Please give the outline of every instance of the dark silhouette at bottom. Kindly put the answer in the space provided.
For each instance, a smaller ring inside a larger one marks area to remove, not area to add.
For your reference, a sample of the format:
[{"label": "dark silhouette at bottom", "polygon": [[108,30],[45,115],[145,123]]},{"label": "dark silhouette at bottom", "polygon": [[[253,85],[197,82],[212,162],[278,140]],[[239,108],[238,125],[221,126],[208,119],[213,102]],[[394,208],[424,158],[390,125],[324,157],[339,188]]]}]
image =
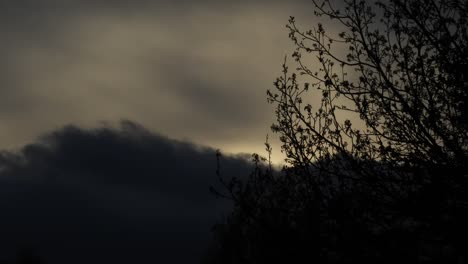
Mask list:
[{"label": "dark silhouette at bottom", "polygon": [[[458,264],[467,263],[468,244],[466,240],[468,233],[467,181],[463,176],[463,171],[446,168],[418,169],[408,172],[402,168],[398,175],[412,178],[409,182],[383,181],[383,175],[390,173],[374,162],[376,180],[355,174],[352,181],[315,171],[308,176],[294,168],[284,169],[282,173],[275,172],[259,165],[249,179],[244,181],[236,179],[226,183],[227,192],[222,194],[220,189],[217,195],[223,195],[235,201],[235,209],[224,222],[214,226],[215,242],[203,263],[396,263],[449,263]],[[440,176],[449,173],[461,180],[454,182],[442,181]],[[320,177],[328,181],[315,186],[313,177]],[[344,161],[336,159],[329,164],[329,169],[337,162],[342,167],[346,165]]]}]

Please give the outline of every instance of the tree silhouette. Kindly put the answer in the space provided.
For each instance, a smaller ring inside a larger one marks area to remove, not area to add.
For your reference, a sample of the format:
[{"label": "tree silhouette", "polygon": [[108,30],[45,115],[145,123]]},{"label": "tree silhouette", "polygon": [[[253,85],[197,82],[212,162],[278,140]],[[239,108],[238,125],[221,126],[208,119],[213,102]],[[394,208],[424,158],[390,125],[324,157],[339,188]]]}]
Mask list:
[{"label": "tree silhouette", "polygon": [[[215,192],[234,200],[236,207],[225,222],[214,227],[218,242],[216,254],[212,254],[211,262],[244,263],[280,263],[308,260],[323,263],[467,263],[466,246],[468,211],[467,164],[468,160],[467,95],[468,32],[467,27],[468,4],[464,1],[414,0],[396,0],[371,2],[347,0],[341,8],[329,0],[315,0],[315,14],[337,22],[336,28],[344,29],[340,34],[329,33],[321,23],[309,30],[301,30],[293,16],[288,20],[289,37],[297,47],[292,55],[297,66],[291,74],[285,59],[282,74],[275,82],[275,89],[267,92],[269,102],[275,106],[276,120],[271,130],[279,135],[287,162],[281,173],[276,173],[257,156],[253,156],[257,167],[247,181],[235,179],[225,183],[227,193]],[[307,103],[318,95],[322,98],[316,105]],[[267,142],[267,152],[272,152]]]}]

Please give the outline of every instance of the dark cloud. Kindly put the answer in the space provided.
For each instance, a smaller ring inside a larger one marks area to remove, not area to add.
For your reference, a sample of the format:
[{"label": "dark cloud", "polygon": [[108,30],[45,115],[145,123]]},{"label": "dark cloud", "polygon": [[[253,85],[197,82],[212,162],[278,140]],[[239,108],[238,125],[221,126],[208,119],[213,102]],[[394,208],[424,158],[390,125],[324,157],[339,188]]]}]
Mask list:
[{"label": "dark cloud", "polygon": [[[214,198],[208,190],[209,185],[217,185],[215,153],[213,149],[197,146],[186,142],[176,141],[154,134],[134,123],[126,121],[117,129],[106,127],[84,130],[74,126],[69,126],[46,135],[38,143],[26,145],[19,153],[3,152],[0,156],[0,233],[0,256],[9,257],[19,245],[27,245],[34,248],[52,264],[59,263],[196,263],[210,243],[210,228],[229,207],[228,201]],[[243,157],[225,157],[222,162],[226,177],[249,174],[250,165]]]}]

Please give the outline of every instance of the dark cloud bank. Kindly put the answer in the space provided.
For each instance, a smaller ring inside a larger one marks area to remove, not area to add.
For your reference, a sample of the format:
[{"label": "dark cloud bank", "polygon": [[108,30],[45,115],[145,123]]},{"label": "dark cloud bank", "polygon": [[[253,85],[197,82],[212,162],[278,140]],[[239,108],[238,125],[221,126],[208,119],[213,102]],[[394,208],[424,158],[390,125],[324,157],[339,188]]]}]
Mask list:
[{"label": "dark cloud bank", "polygon": [[[0,257],[4,259],[13,258],[18,247],[26,246],[32,248],[50,263],[197,263],[211,240],[210,227],[219,220],[229,207],[228,202],[214,197],[209,191],[209,186],[217,183],[215,150],[184,142],[176,141],[154,134],[131,122],[125,121],[118,129],[107,127],[89,130],[69,126],[44,136],[38,143],[30,144],[17,153],[3,152],[0,156]],[[229,177],[235,175],[247,175],[251,168],[243,157],[224,157],[222,165]]]}]

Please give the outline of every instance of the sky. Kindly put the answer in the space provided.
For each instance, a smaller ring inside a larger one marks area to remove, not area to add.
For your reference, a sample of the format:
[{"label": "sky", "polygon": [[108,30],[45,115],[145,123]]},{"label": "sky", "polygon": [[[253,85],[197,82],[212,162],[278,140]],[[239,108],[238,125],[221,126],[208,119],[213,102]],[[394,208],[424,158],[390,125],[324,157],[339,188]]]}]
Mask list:
[{"label": "sky", "polygon": [[248,176],[252,168],[247,155],[238,153],[264,152],[265,136],[269,134],[274,147],[273,160],[277,163],[282,160],[277,139],[269,131],[274,119],[274,108],[266,102],[266,90],[273,88],[273,82],[280,73],[284,56],[294,51],[285,26],[290,15],[300,18],[303,23],[314,23],[310,1],[263,1],[259,0],[221,1],[204,0],[196,1],[143,0],[139,1],[87,1],[19,0],[0,2],[0,143],[0,260],[14,257],[15,250],[24,247],[32,249],[51,263],[197,263],[209,247],[212,240],[210,228],[227,214],[232,205],[227,201],[216,199],[208,190],[211,185],[217,186],[215,150],[220,149],[225,154],[222,163],[224,178]]},{"label": "sky", "polygon": [[[285,26],[291,15],[308,30],[320,20],[313,15],[313,4],[307,0],[282,1],[248,0],[226,1],[204,0],[134,0],[16,0],[0,2],[0,205],[0,262],[14,260],[17,250],[30,250],[50,264],[145,263],[199,263],[215,245],[211,229],[215,224],[225,220],[232,208],[231,201],[216,198],[209,190],[211,185],[221,190],[217,170],[216,149],[222,150],[221,177],[228,180],[233,177],[247,178],[253,169],[249,153],[256,152],[265,155],[264,144],[267,133],[273,146],[273,162],[278,164],[282,161],[277,136],[269,130],[274,120],[274,106],[267,103],[266,89],[274,89],[273,82],[281,73],[284,57],[295,51]],[[320,102],[320,95],[305,98],[313,105]],[[336,49],[336,54],[345,55],[347,49]],[[337,34],[339,27],[330,30]]]},{"label": "sky", "polygon": [[[227,152],[264,152],[263,143],[273,121],[273,107],[266,102],[266,92],[280,72],[284,56],[292,52],[293,47],[288,38],[285,26],[290,15],[302,16],[308,22],[306,14],[311,12],[313,4],[302,1],[196,1],[96,1],[26,1],[1,1],[0,31],[3,39],[0,45],[0,82],[1,148],[14,149],[32,141],[40,134],[72,124],[90,128],[105,123],[117,124],[122,119],[137,122],[147,128],[175,139],[182,139],[221,149]],[[275,156],[277,162],[282,159]]]}]

